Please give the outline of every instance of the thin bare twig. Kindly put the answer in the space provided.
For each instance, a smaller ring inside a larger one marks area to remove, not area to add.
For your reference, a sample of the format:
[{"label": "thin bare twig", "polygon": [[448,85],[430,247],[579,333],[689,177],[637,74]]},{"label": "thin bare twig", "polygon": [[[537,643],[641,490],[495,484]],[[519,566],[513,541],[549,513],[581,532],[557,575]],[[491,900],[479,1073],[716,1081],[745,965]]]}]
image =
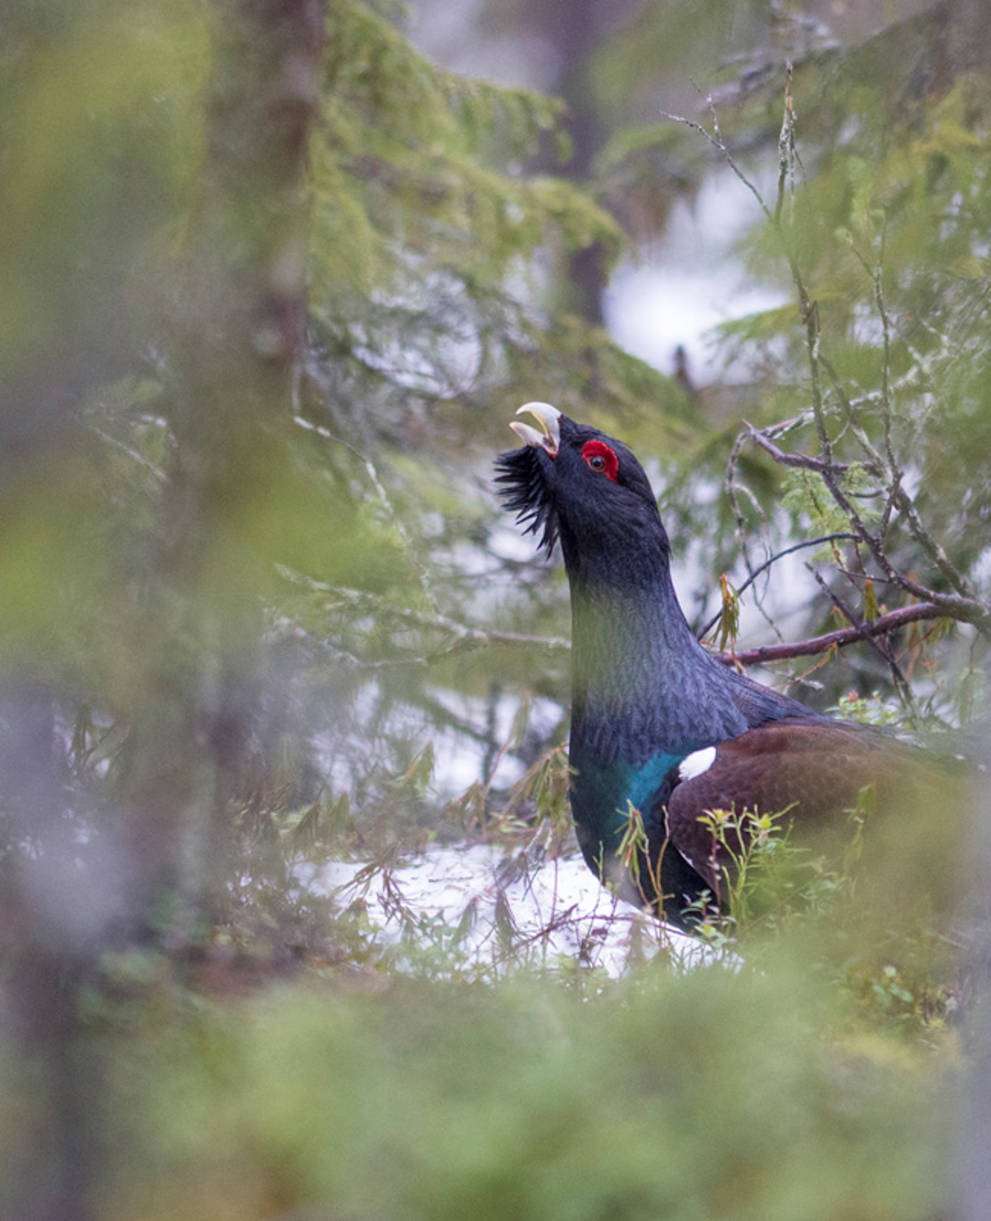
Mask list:
[{"label": "thin bare twig", "polygon": [[[738,596],[744,592],[762,573],[768,569],[778,560],[805,548],[842,540],[850,540],[859,541],[857,535],[849,532],[836,532],[828,535],[802,541],[776,552],[748,576],[747,580],[735,591]],[[721,618],[724,611],[720,609],[698,633],[698,639],[704,639]]]},{"label": "thin bare twig", "polygon": [[785,99],[783,119],[778,141],[778,166],[779,170],[776,202],[773,219],[776,225],[780,224],[782,210],[789,182],[794,183],[794,167],[797,156],[795,135],[797,116],[794,107],[792,87],[793,81],[793,66],[790,59],[786,63]]},{"label": "thin bare twig", "polygon": [[[762,520],[766,523],[766,517],[760,504],[756,497],[745,485],[738,485],[735,478],[739,453],[746,436],[742,434],[736,438],[727,463],[724,485],[727,497],[734,515],[736,537],[748,576],[748,580],[742,588],[753,583],[757,575],[767,567],[766,563],[755,569],[751,558],[745,528],[745,520],[739,499],[740,492],[745,494]],[[755,594],[755,605],[769,627],[782,640],[781,632],[763,607],[763,599]],[[720,610],[717,620],[722,615]]]},{"label": "thin bare twig", "polygon": [[[714,134],[709,132],[703,125],[694,120],[668,112],[662,111],[661,116],[675,122],[686,126],[702,135],[709,143],[719,151],[742,184],[751,192],[767,219],[773,223],[774,219],[760,193],[739,167],[732,154],[721,138],[717,123]],[[710,95],[707,100],[711,112],[715,109]]]},{"label": "thin bare twig", "polygon": [[913,538],[930,557],[946,580],[958,593],[963,599],[976,602],[971,586],[955,567],[942,546],[923,525],[914,502],[900,484],[893,491],[895,505],[904,515],[910,532]]},{"label": "thin bare twig", "polygon": [[[882,278],[886,245],[886,223],[882,226],[879,256],[872,273],[872,281],[875,299],[882,325],[883,348],[882,353],[882,381],[881,392],[883,444],[891,475],[891,493],[888,504],[894,504],[895,493],[902,487],[903,476],[893,448],[892,437],[893,407],[890,382],[891,358],[891,326],[883,286]],[[887,505],[882,523],[881,536],[885,536],[890,516]]]},{"label": "thin bare twig", "polygon": [[[919,544],[950,585],[962,596],[973,598],[973,591],[969,583],[952,562],[942,546],[925,527],[918,513],[914,499],[904,489],[904,475],[896,456],[892,440],[893,404],[890,373],[891,359],[891,323],[883,287],[883,267],[886,233],[882,228],[880,254],[874,266],[854,247],[854,253],[871,279],[875,302],[881,322],[883,339],[880,401],[882,422],[884,455],[887,467],[888,493],[879,531],[880,539],[887,534],[892,510],[897,509],[904,516],[913,539]],[[832,379],[848,417],[852,422],[856,420],[855,410],[840,389],[839,379],[832,373]],[[876,462],[879,456],[860,429],[857,440]]]},{"label": "thin bare twig", "polygon": [[[887,484],[886,494],[887,502],[878,536],[879,547],[886,533],[888,516],[892,507],[904,515],[911,536],[929,557],[949,584],[965,599],[977,601],[969,583],[952,562],[942,546],[925,527],[919,515],[913,498],[905,491],[903,474],[891,448],[887,455],[883,455],[870,442],[857,420],[855,408],[846,395],[835,371],[829,362],[823,359],[823,365],[845,413],[852,424],[859,443],[869,457],[869,462],[863,464],[865,470],[884,477]],[[906,577],[894,572],[894,579],[909,591]],[[922,593],[923,587],[917,587],[910,592],[927,597],[930,593]],[[890,435],[885,446],[890,446]]]},{"label": "thin bare twig", "polygon": [[914,721],[917,713],[914,698],[907,680],[892,652],[885,636],[876,637],[870,633],[868,622],[860,619],[846,603],[829,586],[819,573],[810,566],[807,566],[823,592],[840,612],[889,667],[895,687],[905,709]]}]

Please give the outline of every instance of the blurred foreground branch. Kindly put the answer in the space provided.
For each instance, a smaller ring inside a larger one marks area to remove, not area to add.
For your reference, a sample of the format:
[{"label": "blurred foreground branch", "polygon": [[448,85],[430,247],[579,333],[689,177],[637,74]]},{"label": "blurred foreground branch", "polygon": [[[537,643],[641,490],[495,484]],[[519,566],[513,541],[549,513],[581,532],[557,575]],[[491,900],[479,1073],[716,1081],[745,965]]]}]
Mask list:
[{"label": "blurred foreground branch", "polygon": [[[116,4],[96,2],[50,24],[46,6],[26,6],[18,52],[26,110],[36,121],[12,146],[3,188],[14,233],[22,222],[44,258],[6,318],[4,355],[17,369],[0,473],[5,520],[20,524],[3,539],[4,587],[22,591],[4,611],[0,707],[2,924],[14,938],[4,972],[6,1017],[39,1066],[31,1120],[36,1146],[2,1188],[0,1211],[12,1217],[75,1221],[96,1215],[96,1119],[103,1109],[98,1076],[81,1036],[80,998],[99,983],[104,952],[139,944],[186,951],[225,898],[232,855],[231,812],[263,672],[263,624],[255,588],[269,561],[259,552],[256,520],[280,471],[280,448],[272,442],[290,409],[290,375],[304,332],[307,145],[318,110],[324,12],[321,0],[215,3],[168,14],[140,4],[121,21]],[[164,461],[138,463],[145,494],[125,499],[85,417],[97,384],[139,367],[134,339],[156,317]],[[105,768],[75,775],[67,742],[83,706],[119,728],[123,744]],[[53,130],[52,107],[70,124],[70,140],[49,148]],[[177,150],[201,149],[192,171]],[[59,195],[30,201],[38,182]],[[162,326],[163,301],[172,300],[170,326]],[[67,335],[43,352],[46,333]]]}]

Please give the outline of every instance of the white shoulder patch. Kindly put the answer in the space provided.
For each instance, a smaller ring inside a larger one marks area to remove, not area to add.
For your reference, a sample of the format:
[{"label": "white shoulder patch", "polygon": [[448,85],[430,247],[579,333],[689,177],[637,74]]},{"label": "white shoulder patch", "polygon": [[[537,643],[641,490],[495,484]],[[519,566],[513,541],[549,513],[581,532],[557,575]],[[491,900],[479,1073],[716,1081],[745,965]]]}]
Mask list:
[{"label": "white shoulder patch", "polygon": [[686,756],[680,764],[678,770],[679,780],[683,782],[693,779],[701,775],[711,767],[716,758],[716,746],[711,746],[693,752]]}]

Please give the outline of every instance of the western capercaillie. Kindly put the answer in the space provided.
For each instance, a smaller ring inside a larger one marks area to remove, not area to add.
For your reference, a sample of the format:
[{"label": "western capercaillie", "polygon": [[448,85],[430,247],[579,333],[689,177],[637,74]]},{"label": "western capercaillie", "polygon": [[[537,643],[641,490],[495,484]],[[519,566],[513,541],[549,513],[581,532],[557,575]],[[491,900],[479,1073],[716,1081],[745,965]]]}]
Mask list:
[{"label": "western capercaillie", "polygon": [[[539,427],[516,421],[511,425],[525,445],[498,458],[498,480],[504,501],[548,553],[560,541],[571,591],[572,635],[571,803],[580,847],[589,866],[626,898],[655,906],[672,923],[688,926],[705,895],[720,900],[724,869],[731,867],[738,841],[715,837],[707,819],[712,810],[774,814],[784,810],[797,827],[829,825],[830,817],[854,809],[867,789],[882,806],[908,787],[939,790],[927,754],[880,730],[827,716],[722,664],[699,644],[682,611],[671,580],[669,543],[650,484],[635,456],[622,442],[566,417],[546,402],[524,405]],[[618,850],[629,828],[631,807],[639,811],[646,835],[646,852],[632,872]],[[729,836],[746,834],[740,822]]]}]

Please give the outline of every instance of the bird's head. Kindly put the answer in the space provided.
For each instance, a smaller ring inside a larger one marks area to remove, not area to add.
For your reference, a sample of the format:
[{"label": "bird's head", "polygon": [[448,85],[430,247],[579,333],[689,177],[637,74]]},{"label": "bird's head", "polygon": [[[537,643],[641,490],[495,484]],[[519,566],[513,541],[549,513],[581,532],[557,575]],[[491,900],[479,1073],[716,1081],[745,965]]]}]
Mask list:
[{"label": "bird's head", "polygon": [[548,553],[560,538],[570,576],[603,577],[629,570],[631,564],[640,560],[644,552],[667,551],[668,544],[649,482],[637,459],[626,445],[591,426],[578,424],[547,403],[531,402],[520,408],[516,415],[527,413],[536,420],[540,428],[515,420],[509,425],[524,443],[523,448],[499,456],[497,481],[505,504]]}]

